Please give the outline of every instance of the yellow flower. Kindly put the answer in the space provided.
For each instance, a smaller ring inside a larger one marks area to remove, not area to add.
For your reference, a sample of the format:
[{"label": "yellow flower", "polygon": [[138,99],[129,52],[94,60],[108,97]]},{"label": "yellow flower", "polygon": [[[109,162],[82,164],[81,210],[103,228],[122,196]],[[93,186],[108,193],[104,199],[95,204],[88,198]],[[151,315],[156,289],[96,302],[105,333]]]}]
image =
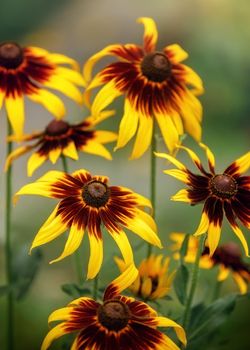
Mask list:
[{"label": "yellow flower", "polygon": [[[201,78],[189,67],[181,63],[189,56],[179,45],[175,44],[167,46],[161,51],[156,51],[156,46],[158,35],[155,23],[151,18],[142,17],[137,21],[145,26],[143,47],[133,44],[122,45],[118,44],[108,46],[91,57],[84,66],[84,77],[88,85],[85,96],[85,101],[89,106],[90,91],[94,88],[104,85],[95,97],[92,107],[92,115],[97,115],[116,98],[125,95],[124,114],[120,124],[119,133],[116,149],[124,147],[133,136],[137,134],[131,158],[139,158],[148,148],[151,143],[154,117],[156,119],[166,144],[171,153],[179,142],[179,138],[186,130],[195,140],[200,141],[201,135],[202,106],[196,96],[204,92]],[[110,64],[98,73],[91,82],[92,70],[98,60],[108,55],[115,56],[118,60]]]},{"label": "yellow flower", "polygon": [[[85,82],[79,72],[76,71],[78,66],[74,60],[63,55],[49,52],[43,49],[35,47],[22,47],[13,42],[5,42],[0,44],[0,108],[1,110],[4,100],[8,117],[15,134],[19,136],[23,134],[24,118],[24,96],[37,103],[41,103],[46,108],[58,119],[62,118],[65,113],[64,103],[55,95],[44,88],[51,88],[61,92],[78,103],[82,103],[82,97],[81,93],[75,85],[84,86]],[[62,64],[67,64],[73,68],[67,68],[59,65]]]},{"label": "yellow flower", "polygon": [[90,298],[82,297],[73,301],[65,307],[54,311],[49,317],[49,323],[54,322],[60,322],[53,328],[48,333],[43,342],[41,350],[47,350],[53,341],[66,334],[75,333],[76,337],[71,347],[72,350],[91,349],[105,350],[108,349],[112,350],[125,349],[161,350],[165,349],[174,350],[179,350],[179,348],[169,337],[158,330],[157,327],[169,327],[174,329],[179,340],[186,346],[186,337],[185,332],[180,325],[168,318],[158,316],[155,310],[150,307],[145,303],[119,294],[134,281],[138,273],[133,265],[127,268],[124,273],[111,283],[107,288],[104,294],[103,302],[100,303]]},{"label": "yellow flower", "polygon": [[[238,286],[241,294],[246,294],[250,280],[250,265],[245,263],[242,258],[241,250],[237,244],[233,242],[229,242],[224,244],[217,247],[212,257],[209,254],[208,246],[206,245],[203,251],[199,262],[199,266],[204,269],[209,269],[213,267],[219,266],[219,272],[217,278],[217,280],[222,282],[228,278],[231,274],[234,280]],[[187,253],[184,259],[187,263],[194,263],[197,254],[199,242],[197,238],[193,236],[189,237]],[[182,243],[184,239],[185,235],[181,233],[172,233],[170,237],[174,243],[171,248],[175,252],[173,256],[176,260],[180,258],[180,256],[178,252],[181,247]]]},{"label": "yellow flower", "polygon": [[[63,120],[52,120],[43,131],[20,137],[13,135],[9,137],[9,140],[13,141],[25,141],[29,144],[17,148],[7,157],[5,169],[7,169],[14,160],[24,154],[32,150],[37,149],[30,157],[28,161],[27,168],[28,176],[32,176],[33,172],[39,167],[48,159],[54,164],[55,164],[61,155],[77,160],[78,158],[78,151],[98,155],[110,160],[112,158],[108,150],[102,145],[114,141],[117,139],[117,135],[113,132],[98,130],[93,130],[96,122],[91,116],[80,123],[76,124],[71,124]],[[114,114],[112,111],[102,112],[102,120]]]},{"label": "yellow flower", "polygon": [[210,251],[210,255],[213,255],[219,243],[223,218],[225,214],[234,232],[241,242],[248,257],[249,254],[248,245],[243,233],[236,222],[237,217],[245,227],[250,228],[250,177],[241,175],[247,171],[250,165],[250,151],[232,163],[221,173],[215,173],[215,159],[210,149],[200,142],[200,146],[205,150],[208,160],[209,171],[206,171],[202,165],[200,160],[196,154],[188,148],[181,146],[179,148],[184,149],[188,154],[200,172],[202,174],[195,174],[188,169],[180,162],[168,154],[158,153],[155,155],[166,159],[175,165],[178,169],[165,170],[164,173],[172,176],[183,182],[190,187],[181,190],[170,199],[176,201],[182,201],[193,205],[204,202],[204,206],[200,223],[194,235],[198,236],[207,232],[208,234],[208,246]]},{"label": "yellow flower", "polygon": [[152,208],[149,200],[127,188],[118,186],[108,186],[109,179],[105,176],[93,176],[87,171],[82,169],[70,174],[58,171],[50,171],[33,183],[24,186],[17,192],[16,196],[25,194],[40,195],[51,198],[61,199],[50,216],[42,226],[33,241],[31,249],[49,242],[53,240],[68,229],[70,230],[64,251],[59,257],[51,262],[56,262],[75,252],[78,248],[82,241],[85,229],[87,228],[90,245],[90,255],[88,269],[87,278],[94,278],[99,271],[103,260],[103,237],[101,227],[102,223],[117,244],[121,251],[126,264],[130,264],[133,260],[133,253],[130,244],[122,227],[129,229],[151,244],[161,247],[161,243],[157,233],[157,229],[154,219],[148,214],[139,208],[146,207]]},{"label": "yellow flower", "polygon": [[[171,273],[168,272],[170,259],[167,256],[163,261],[163,255],[151,255],[150,257],[142,261],[139,267],[139,274],[137,278],[134,282],[129,288],[134,295],[141,298],[145,299],[150,299],[152,300],[161,298],[165,296],[169,293],[175,275],[175,271]],[[115,261],[119,268],[122,273],[125,270],[127,266],[123,260],[119,258],[115,258]]]}]

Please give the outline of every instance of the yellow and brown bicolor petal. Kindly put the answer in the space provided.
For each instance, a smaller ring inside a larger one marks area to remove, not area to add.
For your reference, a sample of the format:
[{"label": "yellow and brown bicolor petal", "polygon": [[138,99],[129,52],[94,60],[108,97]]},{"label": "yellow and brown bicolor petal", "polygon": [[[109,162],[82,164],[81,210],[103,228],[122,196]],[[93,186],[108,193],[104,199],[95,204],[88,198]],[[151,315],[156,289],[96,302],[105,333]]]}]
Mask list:
[{"label": "yellow and brown bicolor petal", "polygon": [[[139,268],[139,274],[137,278],[129,288],[134,295],[143,299],[146,300],[148,299],[153,300],[161,298],[167,295],[169,292],[175,275],[175,271],[169,273],[169,267],[170,259],[167,257],[163,259],[163,255],[151,255],[149,258],[145,259],[140,263]],[[127,267],[125,262],[121,259],[116,257],[115,261],[119,268],[122,273]]]},{"label": "yellow and brown bicolor petal", "polygon": [[69,235],[63,253],[56,259],[52,262],[58,261],[75,252],[81,243],[85,230],[87,230],[90,244],[90,255],[88,269],[87,278],[94,278],[99,271],[103,260],[103,235],[101,229],[101,224],[103,224],[118,246],[121,251],[126,264],[130,264],[133,260],[133,253],[129,242],[123,228],[127,228],[151,244],[161,247],[161,243],[157,233],[157,228],[155,222],[152,217],[141,209],[141,207],[151,207],[150,201],[146,198],[138,194],[127,188],[119,186],[108,186],[108,177],[99,175],[93,176],[87,171],[83,169],[70,174],[58,171],[50,171],[38,180],[23,187],[17,192],[16,197],[24,194],[39,195],[52,198],[61,199],[50,216],[40,229],[33,242],[31,249],[51,241],[69,229]]},{"label": "yellow and brown bicolor petal", "polygon": [[[218,266],[219,270],[217,280],[221,282],[227,279],[231,275],[237,284],[241,294],[245,294],[248,289],[248,285],[250,281],[250,265],[244,262],[242,258],[242,254],[239,245],[233,242],[229,242],[221,245],[217,247],[212,257],[209,254],[209,250],[208,246],[206,241],[206,243],[199,261],[199,266],[204,269],[209,269]],[[191,235],[189,238],[187,253],[184,259],[188,263],[194,263],[197,255],[199,242],[197,238]],[[176,260],[180,258],[179,251],[185,236],[183,233],[172,233],[170,237],[174,243],[171,248],[174,252],[173,256]]]},{"label": "yellow and brown bicolor petal", "polygon": [[[113,132],[101,130],[95,130],[96,121],[89,117],[80,123],[76,124],[71,124],[63,120],[52,120],[47,126],[44,131],[28,135],[23,135],[21,138],[14,135],[8,138],[12,141],[25,141],[27,145],[16,148],[7,158],[5,167],[7,170],[11,163],[22,155],[32,150],[34,151],[28,160],[27,167],[27,175],[31,177],[35,170],[43,164],[48,158],[54,165],[60,156],[65,156],[75,160],[78,160],[78,151],[80,151],[104,157],[106,159],[111,160],[112,158],[110,153],[103,144],[115,141],[117,139],[117,135]],[[103,118],[113,115],[113,111],[102,112]]]},{"label": "yellow and brown bicolor petal", "polygon": [[243,233],[236,221],[237,218],[246,228],[250,229],[250,177],[241,175],[248,170],[250,165],[250,151],[232,163],[221,173],[215,173],[215,162],[214,157],[210,149],[204,144],[199,145],[204,149],[208,159],[208,165],[209,169],[207,172],[203,167],[199,158],[193,151],[188,148],[181,146],[179,148],[184,149],[188,154],[200,172],[200,174],[196,174],[192,172],[170,155],[157,153],[156,155],[160,157],[165,158],[179,169],[164,170],[165,173],[178,179],[186,184],[189,187],[181,190],[171,198],[172,200],[179,201],[183,201],[193,205],[204,202],[204,206],[200,223],[195,233],[196,236],[206,233],[208,233],[208,244],[211,256],[215,252],[220,239],[221,229],[224,213],[234,232],[241,242],[247,256],[249,256],[248,245]]},{"label": "yellow and brown bicolor petal", "polygon": [[[179,45],[175,44],[166,47],[161,51],[155,50],[158,35],[155,23],[151,18],[139,18],[138,22],[143,24],[145,29],[143,47],[134,44],[118,45],[110,45],[91,57],[84,66],[84,77],[88,84],[85,96],[86,101],[90,95],[90,91],[95,88],[104,85],[97,94],[92,105],[92,114],[98,116],[99,112],[111,103],[115,99],[121,95],[125,95],[124,112],[119,129],[119,134],[116,149],[124,147],[137,133],[131,158],[138,158],[148,149],[152,138],[153,120],[156,119],[166,144],[171,153],[179,142],[179,136],[186,132],[190,134],[195,140],[200,141],[201,135],[202,106],[196,96],[204,92],[201,78],[189,67],[181,62],[189,56]],[[92,70],[97,61],[108,55],[114,56],[118,60],[103,69],[92,79]]]},{"label": "yellow and brown bicolor petal", "polygon": [[53,328],[48,333],[43,342],[41,350],[47,350],[53,341],[65,334],[75,332],[76,336],[70,349],[78,350],[83,349],[89,350],[96,349],[100,350],[115,349],[121,349],[132,350],[136,349],[151,350],[178,350],[179,348],[168,336],[160,332],[157,327],[170,327],[174,329],[179,340],[186,345],[186,337],[185,332],[182,327],[172,320],[165,317],[159,317],[155,311],[145,303],[135,300],[135,299],[120,295],[120,292],[132,284],[137,276],[138,272],[132,264],[115,280],[108,286],[104,294],[103,302],[101,303],[89,298],[82,297],[71,302],[68,306],[53,312],[49,318],[49,322],[60,322]]},{"label": "yellow and brown bicolor petal", "polygon": [[0,110],[5,100],[6,111],[10,122],[15,134],[19,136],[23,133],[25,115],[24,108],[24,95],[33,101],[41,104],[58,119],[62,118],[65,113],[65,108],[63,102],[55,95],[46,89],[50,88],[61,92],[78,103],[82,103],[82,95],[80,91],[76,86],[85,86],[85,83],[81,75],[78,71],[78,66],[74,60],[60,54],[50,53],[43,49],[35,47],[22,47],[13,42],[5,42],[0,44]]}]

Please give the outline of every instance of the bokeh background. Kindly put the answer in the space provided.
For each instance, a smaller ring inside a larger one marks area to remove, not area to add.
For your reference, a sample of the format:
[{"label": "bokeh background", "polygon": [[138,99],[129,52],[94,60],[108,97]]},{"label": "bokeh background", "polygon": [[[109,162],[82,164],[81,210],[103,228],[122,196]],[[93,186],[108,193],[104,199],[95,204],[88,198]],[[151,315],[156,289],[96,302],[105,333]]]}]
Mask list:
[{"label": "bokeh background", "polygon": [[[149,16],[155,19],[159,32],[158,49],[172,43],[180,43],[190,54],[187,63],[197,71],[204,80],[205,94],[201,99],[204,106],[203,139],[215,152],[217,159],[217,164],[219,171],[249,149],[250,83],[249,75],[250,71],[250,8],[248,0],[156,0],[152,1],[134,0],[94,0],[90,1],[80,0],[1,0],[0,23],[0,41],[14,40],[23,45],[40,46],[51,51],[63,53],[77,59],[81,65],[91,55],[110,43],[142,43],[143,28],[135,20],[141,16]],[[39,271],[32,286],[24,298],[16,303],[15,324],[15,337],[16,347],[20,350],[38,350],[47,329],[47,318],[50,312],[65,305],[71,299],[59,288],[62,284],[75,282],[73,263],[70,257],[59,263],[52,265],[47,264],[50,260],[58,255],[63,248],[65,236],[41,248],[42,260]],[[185,204],[170,202],[169,197],[181,188],[181,184],[162,173],[165,166],[164,161],[157,160],[157,221],[160,233],[165,246],[163,254],[169,254],[169,245],[168,234],[172,231],[193,233],[199,220],[201,207],[191,208]],[[113,154],[113,163],[98,157],[81,154],[79,162],[69,162],[71,170],[85,168],[96,174],[104,174],[109,176],[112,184],[124,185],[144,195],[149,196],[149,156],[147,152],[139,161],[127,161],[132,143],[124,149]],[[56,203],[52,200],[35,197],[26,197],[21,199],[13,211],[12,245],[17,267],[17,278],[26,278],[22,274],[26,264],[36,264],[38,259],[27,257],[27,251],[35,234]],[[247,298],[238,302],[235,310],[218,332],[218,337],[227,339],[226,343],[213,346],[212,350],[248,350],[250,302]],[[28,102],[26,106],[26,132],[42,129],[51,119],[51,115],[43,108]],[[14,169],[14,192],[29,181],[36,179],[51,168],[62,168],[60,163],[53,167],[49,162],[38,170],[30,180],[26,175],[26,156],[15,162]],[[118,271],[112,262],[112,256],[119,253],[109,238],[105,236],[105,259],[100,278],[104,283],[117,275]],[[0,285],[4,285],[4,174],[1,170],[1,182]],[[209,297],[215,277],[216,271],[201,272],[196,302]],[[89,113],[67,99],[64,99],[68,111],[67,118],[72,121],[79,121]],[[117,110],[116,116],[109,121],[104,122],[99,128],[117,130],[122,111],[122,99],[113,105]],[[4,111],[1,110],[0,126],[1,140],[1,169],[3,169],[5,156],[6,119]],[[0,349],[4,349],[5,339],[5,301],[3,296],[0,300]],[[86,236],[81,249],[84,277],[88,256],[88,242]],[[226,294],[236,290],[233,282],[229,280],[224,284],[222,293]],[[225,224],[222,241],[235,239],[230,229]],[[181,306],[172,300],[167,308],[181,312]],[[136,259],[138,263],[145,250],[145,246],[139,245]],[[199,151],[197,145],[188,137],[184,142]],[[141,242],[129,233],[129,239],[136,247]],[[161,151],[166,151],[160,139],[157,145]],[[53,348],[60,349],[60,343]],[[187,160],[181,153],[180,158]],[[210,349],[203,344],[203,349]]]}]

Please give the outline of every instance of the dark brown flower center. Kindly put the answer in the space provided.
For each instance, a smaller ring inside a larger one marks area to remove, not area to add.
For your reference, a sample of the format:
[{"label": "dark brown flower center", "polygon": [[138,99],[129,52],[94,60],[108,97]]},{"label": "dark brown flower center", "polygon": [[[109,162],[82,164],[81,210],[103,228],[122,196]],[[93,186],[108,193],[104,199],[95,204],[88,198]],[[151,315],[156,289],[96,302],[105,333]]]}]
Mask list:
[{"label": "dark brown flower center", "polygon": [[147,77],[150,80],[156,82],[162,82],[171,76],[171,64],[169,60],[165,54],[160,52],[153,52],[155,53],[150,53],[146,55],[143,59],[141,64],[141,68],[143,75]]},{"label": "dark brown flower center", "polygon": [[101,324],[106,328],[111,331],[119,331],[124,328],[126,327],[131,316],[130,310],[126,304],[118,300],[113,299],[115,300],[107,300],[103,305],[99,307],[98,312],[98,319]]},{"label": "dark brown flower center", "polygon": [[238,258],[238,260],[242,256],[240,248],[236,243],[232,242],[228,242],[220,247],[221,250],[224,254],[233,258]]},{"label": "dark brown flower center", "polygon": [[110,196],[110,191],[107,185],[106,184],[99,181],[94,180],[84,185],[82,195],[85,202],[90,206],[98,208],[105,205],[107,202]]},{"label": "dark brown flower center", "polygon": [[232,176],[225,174],[219,174],[221,175],[216,175],[211,179],[210,184],[210,188],[213,194],[217,195],[218,197],[225,198],[230,198],[237,193],[237,185],[236,181]]},{"label": "dark brown flower center", "polygon": [[12,42],[6,42],[8,43],[4,43],[0,44],[0,66],[1,66],[7,69],[14,69],[21,65],[23,61],[23,51],[21,47],[17,44]]},{"label": "dark brown flower center", "polygon": [[52,120],[54,121],[50,122],[46,128],[45,133],[50,136],[59,136],[64,134],[68,131],[70,126],[69,125],[67,122],[60,120]]}]

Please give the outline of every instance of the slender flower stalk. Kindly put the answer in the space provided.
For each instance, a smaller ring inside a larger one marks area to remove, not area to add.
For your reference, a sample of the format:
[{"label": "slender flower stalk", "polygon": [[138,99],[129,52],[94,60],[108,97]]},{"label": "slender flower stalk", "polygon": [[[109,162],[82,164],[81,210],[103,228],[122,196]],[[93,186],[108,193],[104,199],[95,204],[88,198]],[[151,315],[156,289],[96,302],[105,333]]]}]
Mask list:
[{"label": "slender flower stalk", "polygon": [[212,301],[214,301],[219,298],[220,294],[221,288],[223,281],[217,280],[215,285],[213,294],[212,299]]},{"label": "slender flower stalk", "polygon": [[[11,237],[11,208],[12,186],[12,166],[10,166],[6,174],[6,223],[5,227],[6,233],[5,231],[6,243],[5,247],[6,263],[6,270],[7,284],[9,288],[7,296],[7,323],[6,321],[7,329],[7,350],[13,350],[14,348],[13,340],[14,340],[13,334],[14,328],[14,306],[13,291],[11,290],[12,284],[12,260]],[[7,146],[7,157],[12,151],[12,142],[9,142]],[[8,121],[8,135],[12,134],[11,133],[11,127]]]},{"label": "slender flower stalk", "polygon": [[[77,278],[78,283],[81,283],[82,279],[81,259],[79,250],[77,250],[74,255],[74,262],[75,270]],[[63,155],[61,155],[62,162],[63,166],[63,169],[65,173],[68,173],[68,165],[66,157]]]},{"label": "slender flower stalk", "polygon": [[206,237],[206,235],[200,238],[200,239],[195,261],[193,267],[191,278],[191,284],[186,306],[183,317],[183,321],[182,324],[184,329],[187,330],[189,322],[190,314],[192,303],[196,289],[197,281],[198,281],[199,265],[200,258],[202,253]]}]

